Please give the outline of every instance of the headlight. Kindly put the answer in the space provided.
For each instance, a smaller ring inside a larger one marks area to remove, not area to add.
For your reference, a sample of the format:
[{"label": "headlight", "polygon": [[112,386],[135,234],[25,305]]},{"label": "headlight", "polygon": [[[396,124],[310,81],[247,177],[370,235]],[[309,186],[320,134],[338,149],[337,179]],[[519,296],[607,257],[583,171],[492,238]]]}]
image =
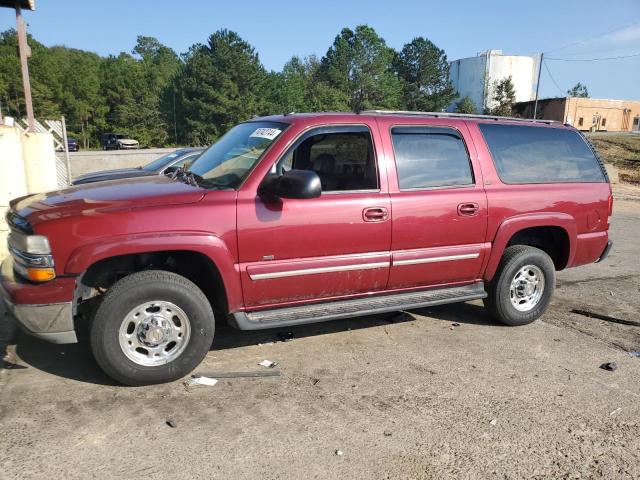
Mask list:
[{"label": "headlight", "polygon": [[55,278],[54,263],[49,242],[45,236],[37,235],[25,235],[11,231],[8,242],[9,250],[14,260],[14,270],[21,276],[35,282],[43,282],[51,280]]}]

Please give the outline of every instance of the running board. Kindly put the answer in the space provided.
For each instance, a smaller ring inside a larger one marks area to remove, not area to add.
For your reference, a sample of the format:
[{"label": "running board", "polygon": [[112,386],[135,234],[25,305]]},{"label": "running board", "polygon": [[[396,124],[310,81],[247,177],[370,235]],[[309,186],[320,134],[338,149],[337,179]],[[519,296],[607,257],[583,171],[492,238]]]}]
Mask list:
[{"label": "running board", "polygon": [[483,282],[477,282],[469,285],[427,290],[417,292],[390,294],[347,300],[343,300],[299,306],[248,312],[234,312],[229,319],[231,325],[242,330],[254,330],[303,324],[396,311],[413,309],[444,304],[463,302],[487,297]]}]

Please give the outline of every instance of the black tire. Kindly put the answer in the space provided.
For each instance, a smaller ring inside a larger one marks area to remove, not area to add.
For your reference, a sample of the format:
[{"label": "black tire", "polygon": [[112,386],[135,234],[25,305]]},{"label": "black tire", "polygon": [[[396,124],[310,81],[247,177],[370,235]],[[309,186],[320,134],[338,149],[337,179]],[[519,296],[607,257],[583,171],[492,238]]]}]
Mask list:
[{"label": "black tire", "polygon": [[[149,270],[132,274],[115,283],[104,296],[92,320],[90,328],[90,341],[93,354],[97,362],[106,374],[120,383],[135,386],[162,383],[179,379],[193,370],[202,360],[209,350],[213,340],[215,323],[212,308],[205,295],[193,282],[175,273],[157,270]],[[190,326],[190,337],[181,354],[168,363],[162,365],[146,366],[132,361],[124,352],[119,343],[119,333],[121,325],[127,314],[141,304],[158,300],[172,303],[180,308],[187,316]]]},{"label": "black tire", "polygon": [[[505,250],[495,275],[487,287],[488,296],[484,300],[484,305],[492,316],[504,324],[511,326],[519,326],[529,324],[533,322],[545,313],[555,288],[555,268],[552,260],[547,253],[539,249],[523,245],[514,245]],[[521,269],[528,265],[536,266],[542,273],[544,278],[544,287],[536,304],[527,311],[520,311],[512,304],[510,292],[512,280]]]}]

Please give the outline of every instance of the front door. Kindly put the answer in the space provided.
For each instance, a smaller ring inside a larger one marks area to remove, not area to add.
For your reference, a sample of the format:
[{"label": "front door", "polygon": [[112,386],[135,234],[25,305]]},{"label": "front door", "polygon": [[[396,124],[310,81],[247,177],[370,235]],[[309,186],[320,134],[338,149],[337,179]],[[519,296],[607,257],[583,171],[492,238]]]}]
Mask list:
[{"label": "front door", "polygon": [[487,201],[473,146],[468,140],[468,131],[464,122],[453,120],[448,124],[439,124],[437,120],[414,120],[414,124],[396,125],[389,119],[381,119],[381,130],[388,132],[385,147],[395,158],[395,175],[390,173],[390,192],[393,214],[392,264],[388,289],[398,289],[452,284],[477,280],[483,261],[489,250],[489,244],[485,242],[487,227]]},{"label": "front door", "polygon": [[380,174],[371,130],[366,126],[337,126],[312,129],[299,137],[280,159],[273,165],[272,174],[291,169],[310,169],[315,171],[322,181],[322,196],[312,199],[281,199],[274,201],[266,201],[256,195],[241,192],[238,199],[238,241],[241,279],[245,305],[249,307],[263,307],[312,301],[379,291],[385,288],[389,274],[391,235],[391,211],[385,176]]}]

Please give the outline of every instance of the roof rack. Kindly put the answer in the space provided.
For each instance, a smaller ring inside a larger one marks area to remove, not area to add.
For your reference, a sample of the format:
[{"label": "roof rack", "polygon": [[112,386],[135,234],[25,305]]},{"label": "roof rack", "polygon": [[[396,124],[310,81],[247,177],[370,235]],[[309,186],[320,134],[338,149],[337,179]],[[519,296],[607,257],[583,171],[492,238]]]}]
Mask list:
[{"label": "roof rack", "polygon": [[364,110],[359,112],[362,114],[373,114],[396,115],[404,115],[427,116],[437,118],[453,118],[470,119],[493,120],[497,121],[501,120],[534,123],[552,124],[561,123],[555,120],[535,119],[529,119],[513,117],[486,115],[457,113],[439,112],[403,111],[399,110]]}]

